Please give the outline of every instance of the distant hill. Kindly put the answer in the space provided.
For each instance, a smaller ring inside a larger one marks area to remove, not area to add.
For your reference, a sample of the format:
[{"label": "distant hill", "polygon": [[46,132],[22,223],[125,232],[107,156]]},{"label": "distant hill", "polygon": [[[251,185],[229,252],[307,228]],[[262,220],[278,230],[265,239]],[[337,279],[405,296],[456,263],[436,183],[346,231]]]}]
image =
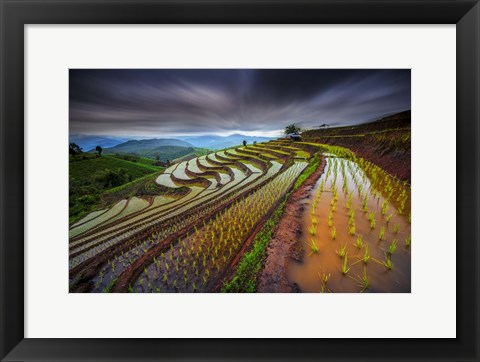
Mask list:
[{"label": "distant hill", "polygon": [[242,144],[243,140],[246,140],[248,144],[252,144],[254,141],[259,142],[263,142],[273,139],[269,137],[264,137],[248,136],[240,134],[234,134],[229,136],[220,136],[210,135],[204,136],[182,137],[182,139],[190,143],[196,147],[205,148],[215,150],[222,149],[235,146]]},{"label": "distant hill", "polygon": [[84,151],[88,151],[95,148],[97,146],[101,146],[102,148],[106,148],[113,147],[129,140],[129,138],[112,136],[90,135],[74,134],[69,136],[69,142],[75,143],[81,147]]},{"label": "distant hill", "polygon": [[142,140],[129,140],[125,142],[116,145],[116,146],[108,148],[106,149],[113,151],[113,153],[118,152],[129,153],[133,153],[158,147],[163,146],[193,147],[192,144],[182,140],[176,139],[146,139]]},{"label": "distant hill", "polygon": [[193,153],[195,150],[192,144],[182,140],[174,139],[147,139],[145,140],[131,140],[112,147],[103,149],[102,154],[128,154],[155,159],[159,157],[161,161],[171,160]]}]

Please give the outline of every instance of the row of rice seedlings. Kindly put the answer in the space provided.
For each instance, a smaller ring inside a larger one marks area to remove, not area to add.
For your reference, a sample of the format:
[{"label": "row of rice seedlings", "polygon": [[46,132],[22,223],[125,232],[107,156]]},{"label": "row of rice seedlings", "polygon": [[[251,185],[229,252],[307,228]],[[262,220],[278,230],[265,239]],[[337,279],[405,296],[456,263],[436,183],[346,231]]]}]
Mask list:
[{"label": "row of rice seedlings", "polygon": [[[167,290],[172,288],[177,291],[193,291],[205,288],[211,277],[220,273],[222,269],[226,267],[230,261],[242,246],[240,242],[249,232],[259,218],[266,214],[271,206],[287,189],[305,166],[297,167],[293,167],[251,195],[245,198],[223,212],[206,224],[201,232],[197,230],[194,236],[188,240],[196,252],[182,253],[182,247],[177,246],[176,250],[180,254],[179,263],[175,262],[173,269],[169,263],[160,266],[166,275],[160,282]],[[145,291],[152,291],[147,287]],[[136,288],[140,280],[137,280]],[[169,272],[164,270],[169,268]],[[195,283],[195,289],[192,284]]]}]

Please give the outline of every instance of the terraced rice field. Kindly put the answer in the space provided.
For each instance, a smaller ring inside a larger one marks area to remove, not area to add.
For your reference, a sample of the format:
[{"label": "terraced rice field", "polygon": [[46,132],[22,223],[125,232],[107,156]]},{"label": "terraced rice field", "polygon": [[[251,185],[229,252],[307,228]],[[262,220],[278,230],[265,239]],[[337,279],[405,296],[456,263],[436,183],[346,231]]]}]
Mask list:
[{"label": "terraced rice field", "polygon": [[326,162],[325,171],[303,204],[307,211],[299,221],[301,233],[302,263],[290,263],[288,271],[288,280],[302,292],[411,292],[411,242],[410,185],[393,177],[375,165],[355,156],[346,150],[339,147],[330,147],[331,153],[325,152]]},{"label": "terraced rice field", "polygon": [[308,164],[307,160],[295,160],[295,152],[305,152],[299,149],[288,152],[280,150],[276,145],[260,144],[255,147],[241,147],[213,153],[169,166],[163,173],[156,178],[156,183],[166,188],[188,188],[188,193],[178,197],[172,197],[170,193],[142,197],[137,196],[119,201],[107,210],[96,211],[71,227],[69,245],[70,291],[75,292],[203,292],[216,291],[245,251],[248,241],[262,225]]}]

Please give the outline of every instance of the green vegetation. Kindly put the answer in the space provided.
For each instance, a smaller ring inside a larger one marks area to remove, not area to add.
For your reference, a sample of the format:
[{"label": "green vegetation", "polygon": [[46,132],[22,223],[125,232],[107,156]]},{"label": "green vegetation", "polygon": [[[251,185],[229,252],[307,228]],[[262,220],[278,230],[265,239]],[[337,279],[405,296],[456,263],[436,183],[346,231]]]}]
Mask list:
[{"label": "green vegetation", "polygon": [[101,199],[103,194],[109,190],[116,188],[134,181],[135,180],[163,169],[149,164],[145,160],[129,161],[113,156],[103,156],[99,157],[95,155],[83,153],[75,156],[70,156],[69,165],[69,222],[72,223],[83,217],[86,213],[93,211],[101,205]]},{"label": "green vegetation", "polygon": [[389,246],[388,253],[390,255],[394,254],[397,248],[397,241],[398,240],[394,239]]},{"label": "green vegetation", "polygon": [[299,127],[294,124],[291,124],[287,126],[284,131],[285,135],[287,135],[293,133],[297,133],[301,131],[300,127]]},{"label": "green vegetation", "polygon": [[346,246],[347,246],[345,242],[345,245],[341,246],[339,250],[336,250],[336,252],[339,256],[343,258],[344,257],[345,257],[347,253]]},{"label": "green vegetation", "polygon": [[350,269],[347,264],[348,260],[348,254],[345,254],[343,264],[342,262],[342,266],[341,271],[343,275],[346,275]]},{"label": "green vegetation", "polygon": [[317,253],[319,249],[314,239],[312,238],[310,238],[310,243],[311,253],[309,254]]},{"label": "green vegetation", "polygon": [[359,249],[363,248],[364,244],[363,241],[363,237],[362,235],[358,235],[356,241],[355,246]]},{"label": "green vegetation", "polygon": [[307,167],[297,179],[294,185],[294,190],[296,190],[310,175],[314,173],[319,166],[321,160],[317,153],[314,157],[310,159],[309,164]]},{"label": "green vegetation", "polygon": [[256,292],[256,282],[257,274],[260,269],[265,258],[266,250],[269,243],[275,227],[278,223],[283,213],[286,204],[292,192],[300,186],[316,169],[320,163],[320,158],[316,154],[309,162],[309,166],[303,170],[294,185],[293,190],[287,193],[283,200],[273,213],[271,217],[267,220],[262,228],[255,236],[251,250],[245,253],[236,268],[234,274],[231,279],[223,284],[221,292]]}]

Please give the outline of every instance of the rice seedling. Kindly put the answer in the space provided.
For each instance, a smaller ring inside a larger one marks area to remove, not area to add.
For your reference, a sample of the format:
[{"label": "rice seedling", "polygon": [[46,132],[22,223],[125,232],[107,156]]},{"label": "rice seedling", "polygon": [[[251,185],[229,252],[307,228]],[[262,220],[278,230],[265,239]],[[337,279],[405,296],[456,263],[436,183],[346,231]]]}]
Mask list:
[{"label": "rice seedling", "polygon": [[346,247],[346,242],[345,245],[341,246],[339,250],[336,250],[336,252],[339,256],[343,258],[347,254]]},{"label": "rice seedling", "polygon": [[390,255],[394,254],[397,248],[397,240],[395,239],[394,238],[392,242],[389,246],[388,253]]},{"label": "rice seedling", "polygon": [[376,223],[375,219],[372,219],[370,223],[370,227],[372,230],[375,229],[376,225]]},{"label": "rice seedling", "polygon": [[384,215],[386,214],[388,207],[388,201],[389,200],[385,199],[382,204],[381,214]]},{"label": "rice seedling", "polygon": [[406,247],[410,247],[411,243],[411,236],[409,236],[405,239],[405,243]]},{"label": "rice seedling", "polygon": [[370,258],[369,249],[369,247],[370,246],[366,245],[364,255],[362,259],[365,264],[367,263]]},{"label": "rice seedling", "polygon": [[359,249],[363,248],[364,244],[363,241],[363,237],[362,235],[358,235],[356,239],[355,246]]},{"label": "rice seedling", "polygon": [[364,213],[367,213],[368,211],[368,207],[367,198],[365,197],[363,201],[363,205],[362,209]]},{"label": "rice seedling", "polygon": [[310,245],[309,243],[311,251],[309,255],[314,254],[312,253],[316,253],[320,250],[319,249],[314,239],[312,238],[310,238]]},{"label": "rice seedling", "polygon": [[389,224],[391,219],[393,215],[391,212],[386,218],[386,224],[388,225]]},{"label": "rice seedling", "polygon": [[346,275],[350,269],[347,264],[348,260],[348,254],[345,254],[344,260],[342,266],[341,271],[343,275]]},{"label": "rice seedling", "polygon": [[383,225],[380,229],[379,238],[380,241],[384,240],[385,232],[385,228]]},{"label": "rice seedling", "polygon": [[311,221],[313,225],[317,225],[318,221],[316,217],[317,216],[312,216]]},{"label": "rice seedling", "polygon": [[336,229],[334,226],[331,231],[331,235],[333,240],[337,239],[336,238]]},{"label": "rice seedling", "polygon": [[398,233],[400,229],[400,225],[399,224],[395,224],[393,230],[394,233]]},{"label": "rice seedling", "polygon": [[356,231],[356,227],[355,224],[351,224],[353,225],[349,225],[348,231],[350,235],[354,235]]},{"label": "rice seedling", "polygon": [[393,269],[393,263],[391,259],[391,254],[389,254],[385,253],[385,260],[380,262],[380,264],[384,266],[389,270]]},{"label": "rice seedling", "polygon": [[327,273],[323,273],[321,277],[323,283],[326,284],[327,284],[330,278],[330,273],[326,274]]},{"label": "rice seedling", "polygon": [[367,274],[366,267],[364,266],[362,275],[363,276],[359,277],[359,286],[361,287],[361,291],[359,292],[363,292],[369,288],[369,279]]},{"label": "rice seedling", "polygon": [[316,234],[316,229],[315,225],[311,225],[309,229],[309,232],[312,236]]}]

